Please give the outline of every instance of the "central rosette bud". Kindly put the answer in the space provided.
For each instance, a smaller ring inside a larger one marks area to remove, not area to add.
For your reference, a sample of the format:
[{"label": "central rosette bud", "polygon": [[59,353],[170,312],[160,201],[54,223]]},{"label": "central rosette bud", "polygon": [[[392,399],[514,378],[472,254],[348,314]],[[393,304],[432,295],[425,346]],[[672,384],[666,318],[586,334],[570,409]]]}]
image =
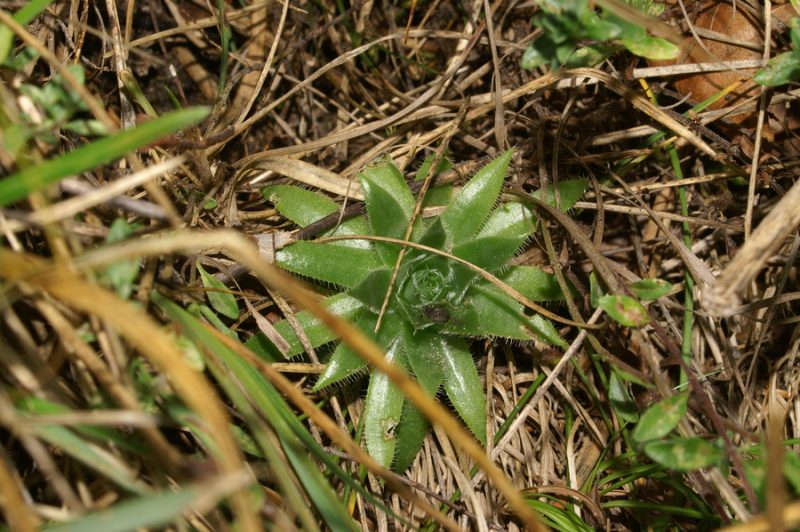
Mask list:
[{"label": "central rosette bud", "polygon": [[457,289],[457,264],[443,257],[436,255],[424,255],[411,259],[402,266],[400,271],[398,289],[395,295],[400,308],[415,328],[421,329],[449,322],[451,309],[463,298],[463,291]]}]

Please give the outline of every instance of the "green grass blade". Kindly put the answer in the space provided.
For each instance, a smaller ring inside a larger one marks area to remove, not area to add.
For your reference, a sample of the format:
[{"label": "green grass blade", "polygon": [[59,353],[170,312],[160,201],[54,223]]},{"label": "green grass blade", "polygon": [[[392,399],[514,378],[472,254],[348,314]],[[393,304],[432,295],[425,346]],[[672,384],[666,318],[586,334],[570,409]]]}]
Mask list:
[{"label": "green grass blade", "polygon": [[108,137],[100,139],[59,157],[25,169],[0,181],[0,206],[5,206],[25,198],[29,194],[57,182],[66,177],[78,174],[117,159],[130,152],[202,120],[209,113],[206,107],[194,107],[170,113],[158,119],[146,122],[131,130],[120,132]]}]

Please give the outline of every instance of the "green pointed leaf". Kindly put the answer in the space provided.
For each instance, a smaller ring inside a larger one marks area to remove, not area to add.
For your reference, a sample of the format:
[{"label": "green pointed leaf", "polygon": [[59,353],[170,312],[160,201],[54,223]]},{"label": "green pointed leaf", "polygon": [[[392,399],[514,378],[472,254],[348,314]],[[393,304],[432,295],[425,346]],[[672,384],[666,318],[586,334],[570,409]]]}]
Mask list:
[{"label": "green pointed leaf", "polygon": [[612,369],[609,384],[608,394],[609,402],[619,418],[624,421],[634,423],[639,419],[638,407],[629,392],[624,382],[618,376],[616,371]]},{"label": "green pointed leaf", "polygon": [[512,151],[506,151],[476,173],[441,214],[441,219],[449,236],[449,241],[456,245],[463,243],[478,233],[490,213],[494,209],[501,190],[512,155]]},{"label": "green pointed leaf", "polygon": [[239,317],[239,308],[235,297],[223,283],[205,270],[199,262],[196,265],[201,277],[202,283],[206,290],[206,295],[213,309],[221,314],[229,318],[234,320]]},{"label": "green pointed leaf", "polygon": [[[429,396],[434,397],[445,379],[442,361],[438,355],[437,347],[440,340],[439,333],[432,331],[417,331],[413,333],[406,327],[403,333],[407,356],[409,366],[421,387]],[[401,417],[401,421],[396,431],[396,443],[394,461],[392,465],[393,469],[399,472],[405,471],[413,462],[423,443],[430,426],[428,420],[412,405],[406,400]]]},{"label": "green pointed leaf", "polygon": [[671,432],[677,425],[686,413],[688,406],[689,393],[681,393],[660,401],[651,406],[641,417],[632,434],[632,438],[638,443],[642,443],[661,438]]},{"label": "green pointed leaf", "polygon": [[[565,212],[571,208],[584,194],[588,185],[588,181],[583,179],[574,179],[570,180],[560,180],[558,184],[559,198],[560,209]],[[551,184],[531,194],[532,196],[553,207],[557,207],[556,203],[555,186]]]},{"label": "green pointed leaf", "polygon": [[443,336],[439,336],[437,350],[442,359],[444,374],[444,388],[448,397],[461,418],[470,430],[482,444],[486,446],[486,424],[485,397],[483,387],[467,342],[460,338],[450,338]]},{"label": "green pointed leaf", "polygon": [[[447,237],[441,218],[437,217],[427,229],[424,234],[419,240],[418,243],[431,247],[439,249],[443,249]],[[414,257],[426,254],[426,252],[419,250],[409,249],[406,255],[409,260]]]},{"label": "green pointed leaf", "polygon": [[298,241],[283,248],[276,253],[275,263],[288,271],[320,281],[327,282],[347,288],[355,286],[365,278],[373,270],[382,265],[374,251],[366,249],[357,249],[314,242]]},{"label": "green pointed leaf", "polygon": [[436,394],[444,379],[444,372],[440,349],[440,336],[437,331],[425,330],[412,332],[407,329],[404,333],[404,343],[406,350],[406,356],[412,372],[417,379],[421,387],[432,396]]},{"label": "green pointed leaf", "polygon": [[531,330],[538,338],[549,344],[565,348],[569,345],[561,337],[558,331],[552,323],[547,319],[536,313],[531,319]]},{"label": "green pointed leaf", "polygon": [[630,287],[634,294],[641,300],[655,300],[663,296],[672,290],[673,285],[667,281],[659,279],[643,279],[643,280],[632,283]]},{"label": "green pointed leaf", "polygon": [[212,309],[205,305],[192,304],[186,309],[194,314],[202,316],[213,326],[221,332],[232,339],[239,341],[239,338],[237,333],[225,325],[222,321]]},{"label": "green pointed leaf", "polygon": [[478,337],[500,337],[523,340],[531,340],[531,332],[545,342],[566,348],[565,343],[551,323],[537,314],[530,318],[524,315],[522,306],[510,297],[491,285],[478,284],[470,287],[463,305],[451,310],[451,318],[442,327],[442,331],[454,335]]},{"label": "green pointed leaf", "polygon": [[499,205],[491,214],[486,222],[478,233],[477,237],[495,236],[504,237],[516,237],[522,240],[526,239],[532,234],[536,227],[534,220],[529,208],[521,203],[511,202]]},{"label": "green pointed leaf", "polygon": [[[329,329],[316,317],[308,311],[302,311],[294,315],[305,332],[312,346],[318,347],[336,339],[336,335]],[[332,313],[346,320],[355,321],[364,310],[363,304],[345,293],[341,293],[330,297],[325,302],[326,308]],[[272,361],[281,361],[285,358],[280,352],[266,337],[263,333],[258,333],[245,342],[245,346],[264,359]],[[289,346],[287,356],[291,357],[301,354],[304,350],[297,336],[288,321],[284,320],[275,324],[275,328],[278,332],[287,342]]]},{"label": "green pointed leaf", "polygon": [[[388,158],[383,161],[368,167],[359,175],[364,195],[372,233],[381,236],[402,239],[405,235],[415,204],[415,200],[408,185],[399,169]],[[399,246],[383,243],[375,243],[382,260],[388,266],[394,266],[399,250]]]},{"label": "green pointed leaf", "polygon": [[[285,217],[300,227],[304,227],[338,211],[340,206],[325,195],[295,186],[287,185],[274,185],[262,189],[263,196],[274,204],[276,209]],[[364,235],[369,233],[366,220],[362,215],[345,221],[334,230],[323,233],[327,236],[334,235]],[[347,240],[331,243],[333,245],[370,249],[372,245],[366,240]]]},{"label": "green pointed leaf", "polygon": [[262,194],[266,200],[272,202],[277,210],[285,217],[302,228],[337,211],[339,207],[336,202],[324,195],[300,187],[289,185],[272,185],[262,189]]},{"label": "green pointed leaf", "polygon": [[[491,272],[501,268],[516,254],[524,242],[527,235],[521,238],[515,236],[509,237],[495,236],[479,237],[456,246],[452,249],[452,254],[474,265]],[[473,272],[470,279],[478,274]]]},{"label": "green pointed leaf", "polygon": [[597,308],[600,306],[600,302],[601,298],[605,295],[605,288],[602,283],[599,279],[595,271],[592,271],[589,276],[590,288],[590,304],[593,308]]},{"label": "green pointed leaf", "polygon": [[[357,353],[341,342],[335,350],[326,366],[323,372],[319,377],[312,390],[313,392],[317,392],[329,386],[336,384],[357,374],[367,366],[367,362],[362,359]],[[355,323],[357,328],[372,339],[375,339],[374,329],[377,322],[377,315],[369,313],[364,313]]]},{"label": "green pointed leaf", "polygon": [[[431,168],[436,154],[429,154],[424,160],[415,174],[415,181],[421,181],[426,178]],[[440,160],[437,168],[434,173],[434,177],[441,173],[454,167],[447,157],[448,156],[443,156]]]},{"label": "green pointed leaf", "polygon": [[39,190],[68,176],[76,175],[117,159],[139,148],[200,121],[209,113],[206,107],[193,107],[167,114],[157,119],[142,123],[133,129],[120,132],[108,137],[100,139],[50,160],[29,167],[0,181],[0,207],[19,201],[32,192]]},{"label": "green pointed leaf", "polygon": [[376,314],[380,312],[389,287],[389,283],[391,278],[391,271],[387,268],[382,268],[374,270],[368,275],[356,286],[351,289],[348,293],[353,297],[359,300],[372,312]]},{"label": "green pointed leaf", "polygon": [[687,472],[707,467],[716,467],[724,463],[726,459],[724,451],[713,443],[700,437],[693,437],[689,438],[679,438],[662,441],[651,441],[645,444],[643,449],[645,454],[655,462],[664,466],[674,471]]},{"label": "green pointed leaf", "polygon": [[603,309],[610,317],[622,325],[629,327],[640,327],[649,323],[649,316],[646,310],[639,301],[629,296],[617,295],[604,295],[599,300],[599,307]]},{"label": "green pointed leaf", "polygon": [[[402,393],[391,382],[385,374],[375,371],[371,375],[364,406],[364,428],[365,442],[369,453],[378,463],[387,468],[391,467],[394,457],[397,440],[396,430],[400,422],[404,404],[406,400]],[[386,360],[405,367],[404,356],[401,338],[399,336],[386,347]]]},{"label": "green pointed leaf", "polygon": [[515,266],[510,268],[499,277],[502,281],[532,301],[560,301],[564,299],[561,289],[555,276],[547,273],[535,266]]},{"label": "green pointed leaf", "polygon": [[411,465],[422,447],[425,438],[430,428],[430,422],[413,406],[407,400],[403,407],[400,423],[395,432],[397,442],[395,448],[395,455],[392,465],[392,469],[397,472],[401,473],[408,469]]}]

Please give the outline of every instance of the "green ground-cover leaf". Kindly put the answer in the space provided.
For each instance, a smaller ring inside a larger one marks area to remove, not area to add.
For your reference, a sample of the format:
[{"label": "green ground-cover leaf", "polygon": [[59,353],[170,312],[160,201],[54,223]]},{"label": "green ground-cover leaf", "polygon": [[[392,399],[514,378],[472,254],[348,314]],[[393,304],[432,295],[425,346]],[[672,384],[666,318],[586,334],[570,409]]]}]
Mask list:
[{"label": "green ground-cover leaf", "polygon": [[516,237],[523,241],[530,237],[531,233],[535,230],[536,226],[532,215],[528,207],[521,203],[513,202],[509,202],[500,205],[494,210],[478,233],[476,238],[491,236],[502,237]]},{"label": "green ground-cover leaf", "polygon": [[205,270],[200,263],[197,263],[197,269],[200,274],[202,283],[207,290],[206,295],[211,305],[216,311],[230,319],[234,320],[239,317],[239,308],[235,297],[225,285],[225,284]]},{"label": "green ground-cover leaf", "polygon": [[[337,337],[320,320],[308,311],[301,311],[296,314],[297,319],[313,347],[318,347],[333,340]],[[334,314],[349,321],[355,321],[363,310],[363,304],[356,299],[344,293],[329,297],[325,302],[327,309]],[[266,360],[277,361],[284,358],[263,333],[258,333],[249,339],[245,344],[251,350]],[[300,341],[289,323],[284,320],[274,325],[276,329],[289,344],[287,356],[291,357],[301,354],[304,350]]]},{"label": "green ground-cover leaf", "polygon": [[[286,218],[301,227],[305,227],[319,220],[340,210],[340,206],[334,201],[325,195],[295,186],[289,185],[272,185],[262,189],[263,196],[274,204],[276,209]],[[359,235],[368,234],[368,228],[365,217],[358,216],[344,221],[333,230],[326,232],[324,236]],[[330,245],[368,249],[373,246],[370,242],[363,240],[346,240],[332,243]]]},{"label": "green ground-cover leaf", "polygon": [[[501,268],[507,264],[509,260],[513,258],[524,242],[524,238],[516,236],[507,237],[499,236],[486,236],[467,241],[453,248],[452,254],[474,265],[491,272]],[[472,276],[478,276],[475,272]]]},{"label": "green ground-cover leaf", "polygon": [[512,267],[499,276],[500,280],[529,299],[535,301],[554,301],[563,300],[563,294],[555,276],[547,273],[535,266],[520,265]]},{"label": "green ground-cover leaf", "polygon": [[495,207],[511,159],[512,151],[506,151],[476,173],[453,199],[440,216],[451,243],[455,245],[461,244],[473,236],[481,229],[490,213]]},{"label": "green ground-cover leaf", "polygon": [[[359,175],[365,199],[371,230],[375,235],[400,239],[404,237],[415,205],[415,201],[410,189],[402,174],[390,160],[385,159],[375,164],[367,167]],[[375,243],[379,255],[386,266],[393,267],[399,253],[400,248],[396,245],[384,243]]]},{"label": "green ground-cover leaf", "polygon": [[645,279],[632,283],[630,287],[633,293],[640,299],[644,301],[651,300],[655,300],[663,296],[672,290],[672,284],[664,280],[658,279]]},{"label": "green ground-cover leaf", "polygon": [[[432,396],[443,386],[451,404],[478,439],[485,444],[484,394],[467,339],[493,337],[521,340],[539,339],[562,348],[566,344],[552,324],[537,314],[527,316],[521,304],[492,285],[465,264],[429,250],[408,248],[397,271],[393,271],[400,246],[376,244],[372,250],[332,250],[330,245],[299,242],[291,244],[279,252],[277,263],[292,271],[349,289],[343,310],[333,312],[345,316],[384,349],[395,362],[415,376],[425,391]],[[454,255],[491,272],[499,273],[529,298],[555,300],[562,298],[556,280],[535,267],[508,267],[508,263],[530,237],[536,222],[528,208],[519,203],[497,205],[511,155],[508,151],[482,169],[452,198],[440,216],[419,221],[410,240]],[[368,451],[381,463],[402,469],[414,461],[429,425],[384,376],[373,372],[370,378],[361,426]],[[359,174],[367,206],[368,230],[372,235],[404,238],[416,202],[400,171],[386,158]],[[367,366],[350,348],[338,345],[314,388],[315,392],[352,378]],[[264,190],[286,216],[303,223],[311,221],[292,202],[306,196],[315,203],[316,217],[335,210],[334,205],[302,192],[273,187]],[[313,346],[335,339],[307,314],[299,313],[304,326],[318,326],[308,332]],[[585,188],[585,181],[569,180],[563,187],[565,208],[575,202]],[[303,351],[285,321],[274,326],[291,345],[289,357]],[[276,358],[275,351],[261,335],[246,343],[256,351]],[[381,326],[376,334],[375,327],[382,312]]]},{"label": "green ground-cover leaf", "polygon": [[[406,400],[402,393],[394,386],[385,374],[378,372],[372,372],[364,404],[364,437],[368,452],[379,463],[385,467],[391,467],[395,453],[395,447],[406,442],[398,442],[395,431],[400,423],[404,404]],[[386,346],[386,359],[391,362],[405,368],[405,354],[403,350],[401,337],[396,337],[391,343]]]},{"label": "green ground-cover leaf", "polygon": [[[336,348],[330,358],[323,373],[318,378],[313,389],[315,392],[342,381],[356,374],[367,366],[367,362],[354,351],[344,343],[340,343]],[[363,313],[355,324],[359,329],[372,339],[376,339],[374,331],[377,320],[377,315],[370,313]]]},{"label": "green ground-cover leaf", "polygon": [[206,107],[194,107],[172,112],[157,119],[143,123],[132,129],[103,138],[47,161],[24,169],[0,181],[0,206],[5,206],[20,200],[29,194],[69,176],[76,175],[112,161],[161,138],[200,121],[209,113]]},{"label": "green ground-cover leaf", "polygon": [[643,448],[645,454],[654,461],[674,471],[687,472],[707,467],[721,466],[726,460],[724,450],[710,441],[699,437],[667,439],[647,442]]},{"label": "green ground-cover leaf", "polygon": [[450,401],[466,425],[482,444],[486,445],[486,419],[484,391],[468,343],[462,338],[457,337],[451,338],[440,336],[437,348],[438,355],[442,360],[444,375],[444,389]]},{"label": "green ground-cover leaf", "polygon": [[370,249],[359,249],[314,242],[298,241],[278,251],[275,260],[277,264],[288,271],[320,281],[331,283],[346,288],[352,288],[362,281],[371,271],[382,265],[377,256]]},{"label": "green ground-cover leaf", "polygon": [[556,201],[555,186],[551,184],[531,194],[532,196],[553,207],[559,207],[562,211],[566,211],[572,208],[577,201],[582,197],[588,186],[588,181],[584,179],[572,179],[568,180],[560,180],[557,187],[558,193],[558,202]]},{"label": "green ground-cover leaf", "polygon": [[639,301],[629,296],[621,295],[604,295],[598,299],[598,306],[604,310],[609,316],[622,325],[629,327],[641,327],[649,323],[649,315],[646,310]]},{"label": "green ground-cover leaf", "polygon": [[686,413],[688,406],[689,393],[681,393],[667,398],[656,403],[649,408],[642,415],[632,434],[632,439],[638,443],[643,443],[661,438],[670,433],[677,425]]}]

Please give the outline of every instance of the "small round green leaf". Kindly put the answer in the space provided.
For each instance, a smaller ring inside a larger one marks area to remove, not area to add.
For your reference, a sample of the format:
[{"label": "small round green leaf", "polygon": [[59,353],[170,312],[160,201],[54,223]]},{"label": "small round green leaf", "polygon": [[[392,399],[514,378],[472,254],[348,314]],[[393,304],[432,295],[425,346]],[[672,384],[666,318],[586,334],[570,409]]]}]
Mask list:
[{"label": "small round green leaf", "polygon": [[705,439],[697,437],[679,438],[661,441],[651,441],[644,445],[644,453],[652,460],[672,470],[682,472],[694,471],[700,468],[718,466],[725,461],[725,455],[722,449]]},{"label": "small round green leaf", "polygon": [[649,316],[645,308],[635,299],[629,296],[617,295],[604,295],[599,300],[599,307],[603,309],[610,317],[622,325],[629,327],[640,327],[649,323]]},{"label": "small round green leaf", "polygon": [[671,432],[677,425],[686,413],[688,405],[688,393],[681,393],[665,399],[654,404],[643,414],[632,434],[633,439],[638,443],[643,443],[661,438]]},{"label": "small round green leaf", "polygon": [[630,287],[636,296],[642,300],[655,300],[661,297],[671,291],[673,285],[667,281],[660,279],[644,279],[631,284]]}]

